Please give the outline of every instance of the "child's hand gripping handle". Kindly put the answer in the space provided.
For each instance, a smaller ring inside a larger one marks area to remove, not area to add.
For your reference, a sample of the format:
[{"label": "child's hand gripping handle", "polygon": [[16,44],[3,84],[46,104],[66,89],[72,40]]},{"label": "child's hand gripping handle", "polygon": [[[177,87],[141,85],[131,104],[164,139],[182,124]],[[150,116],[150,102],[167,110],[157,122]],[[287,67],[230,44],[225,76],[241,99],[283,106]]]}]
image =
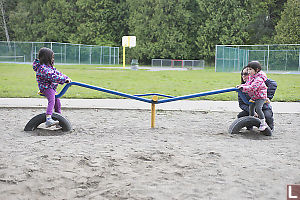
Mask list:
[{"label": "child's hand gripping handle", "polygon": [[65,83],[71,83],[73,81],[69,78],[67,79],[66,79]]}]

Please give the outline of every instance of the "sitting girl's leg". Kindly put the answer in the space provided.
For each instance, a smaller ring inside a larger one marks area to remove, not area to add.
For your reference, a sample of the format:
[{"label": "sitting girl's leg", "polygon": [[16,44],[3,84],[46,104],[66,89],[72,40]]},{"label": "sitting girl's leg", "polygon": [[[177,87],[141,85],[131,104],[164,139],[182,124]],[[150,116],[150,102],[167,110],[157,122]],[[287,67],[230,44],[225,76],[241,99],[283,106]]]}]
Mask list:
[{"label": "sitting girl's leg", "polygon": [[267,110],[263,110],[265,116],[266,122],[272,131],[273,131],[274,127],[274,122],[273,113],[271,109],[265,109]]},{"label": "sitting girl's leg", "polygon": [[265,101],[265,99],[259,99],[255,101],[255,108],[256,112],[258,115],[259,119],[265,119],[264,112],[263,114],[262,108]]},{"label": "sitting girl's leg", "polygon": [[255,112],[254,113],[255,109],[255,103],[251,103],[250,105],[249,103],[249,116],[254,116]]},{"label": "sitting girl's leg", "polygon": [[263,105],[265,101],[265,99],[259,99],[255,101],[255,105],[256,111],[261,122],[260,125],[259,129],[260,131],[264,131],[268,126],[265,121],[265,116],[262,110]]}]

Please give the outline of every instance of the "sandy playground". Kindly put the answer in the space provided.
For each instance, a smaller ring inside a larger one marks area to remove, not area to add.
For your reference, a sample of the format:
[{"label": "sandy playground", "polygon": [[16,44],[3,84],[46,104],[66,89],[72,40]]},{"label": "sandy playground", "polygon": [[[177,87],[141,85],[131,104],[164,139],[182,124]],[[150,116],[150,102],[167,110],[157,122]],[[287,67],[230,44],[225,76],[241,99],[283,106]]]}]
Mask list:
[{"label": "sandy playground", "polygon": [[45,109],[34,109],[0,108],[0,200],[35,199],[41,200],[56,199],[134,199],[138,200],[165,199],[183,200],[194,199],[212,199],[216,200],[243,199],[286,199],[286,190],[287,184],[300,184],[300,114],[275,114],[275,132],[273,137],[263,136],[254,132],[245,131],[238,135],[229,135],[226,131],[235,118],[237,113],[233,112],[157,111],[156,122],[156,128],[150,129],[150,110],[74,109],[64,109],[63,113],[72,123],[74,130],[68,133],[40,129],[33,132],[24,132],[23,128],[28,121],[37,114],[42,113]]}]

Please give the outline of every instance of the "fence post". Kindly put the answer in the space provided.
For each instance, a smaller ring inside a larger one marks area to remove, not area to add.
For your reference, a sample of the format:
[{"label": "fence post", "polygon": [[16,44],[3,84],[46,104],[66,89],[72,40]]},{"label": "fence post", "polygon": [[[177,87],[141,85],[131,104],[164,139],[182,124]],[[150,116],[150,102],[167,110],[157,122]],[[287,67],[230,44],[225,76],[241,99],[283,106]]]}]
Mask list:
[{"label": "fence post", "polygon": [[286,59],[285,68],[285,72],[287,69],[287,50],[286,52]]},{"label": "fence post", "polygon": [[33,43],[32,41],[32,46],[30,58],[31,60],[29,61],[33,61]]},{"label": "fence post", "polygon": [[113,48],[114,52],[113,56],[114,60],[113,64],[115,65],[116,64],[115,57],[116,48],[115,47]]},{"label": "fence post", "polygon": [[100,52],[100,66],[102,63],[102,49],[103,47],[101,45]]},{"label": "fence post", "polygon": [[217,55],[218,49],[218,45],[216,45],[215,56],[215,72],[217,72],[217,57],[218,53]]},{"label": "fence post", "polygon": [[14,40],[14,51],[15,61],[16,63],[16,42]]},{"label": "fence post", "polygon": [[299,50],[299,64],[298,71],[300,71],[300,47]]},{"label": "fence post", "polygon": [[236,71],[240,71],[240,52],[239,45],[237,49],[238,53],[238,58],[237,62],[238,70]]},{"label": "fence post", "polygon": [[109,47],[109,64],[111,64],[111,47]]},{"label": "fence post", "polygon": [[265,49],[264,52],[264,66],[266,66],[265,61],[266,54],[265,53]]},{"label": "fence post", "polygon": [[267,45],[268,47],[268,52],[267,56],[268,54],[267,59],[267,71],[268,73],[269,65],[269,56],[270,50],[269,45]]},{"label": "fence post", "polygon": [[224,67],[225,63],[225,46],[223,46],[223,65],[222,72],[224,72],[224,69],[225,65]]},{"label": "fence post", "polygon": [[89,58],[90,56],[90,65],[91,63],[91,59],[92,55],[91,57],[92,53],[92,50],[91,52],[92,48],[93,47],[90,47],[90,51],[89,54],[90,52]]},{"label": "fence post", "polygon": [[65,46],[65,51],[64,56],[65,54],[64,59],[64,63],[66,63],[66,53],[67,55],[66,48],[66,43]]},{"label": "fence post", "polygon": [[79,60],[78,62],[80,65],[80,44],[79,47],[79,58],[78,56]]},{"label": "fence post", "polygon": [[62,45],[61,48],[61,54],[60,56],[61,60],[61,64],[62,62]]}]

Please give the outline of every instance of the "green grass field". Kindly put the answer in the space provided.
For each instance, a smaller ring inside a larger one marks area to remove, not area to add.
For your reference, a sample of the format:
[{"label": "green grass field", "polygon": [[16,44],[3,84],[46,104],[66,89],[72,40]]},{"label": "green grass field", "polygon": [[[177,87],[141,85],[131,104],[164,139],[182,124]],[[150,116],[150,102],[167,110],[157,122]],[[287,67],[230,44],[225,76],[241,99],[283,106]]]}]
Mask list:
[{"label": "green grass field", "polygon": [[[70,77],[74,81],[80,82],[126,93],[131,94],[158,93],[176,96],[184,95],[219,89],[234,87],[240,83],[240,73],[215,73],[213,69],[180,71],[153,71],[137,70],[139,71],[116,69],[108,69],[96,68],[100,65],[55,65],[57,69]],[[0,72],[1,76],[0,83],[0,97],[39,97],[37,94],[38,88],[35,78],[35,74],[30,64],[12,64],[0,63]],[[300,101],[300,74],[268,74],[268,77],[277,81],[278,87],[273,101]],[[72,86],[62,98],[121,98],[118,96],[112,95],[76,86]],[[225,100],[237,100],[237,92],[230,92],[221,94],[202,97],[196,99]],[[59,86],[58,91],[62,90],[62,86]]]}]

